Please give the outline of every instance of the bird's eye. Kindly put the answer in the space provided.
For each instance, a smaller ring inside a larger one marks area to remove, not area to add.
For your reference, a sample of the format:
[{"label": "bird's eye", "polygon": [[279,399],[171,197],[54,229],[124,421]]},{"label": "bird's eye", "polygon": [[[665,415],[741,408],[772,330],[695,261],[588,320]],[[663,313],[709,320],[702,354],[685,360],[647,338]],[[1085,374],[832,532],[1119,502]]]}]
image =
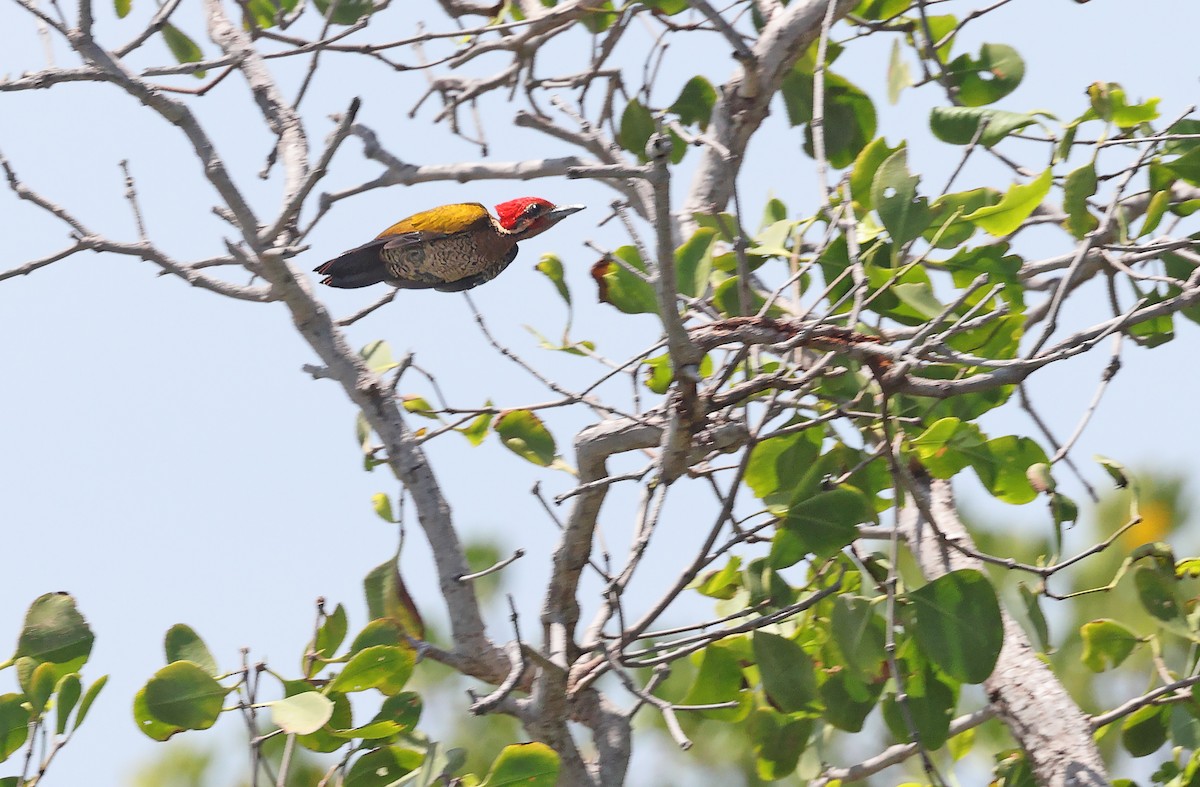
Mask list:
[{"label": "bird's eye", "polygon": [[542,212],[542,206],[537,203],[532,203],[525,209],[524,213],[528,216],[533,218]]}]

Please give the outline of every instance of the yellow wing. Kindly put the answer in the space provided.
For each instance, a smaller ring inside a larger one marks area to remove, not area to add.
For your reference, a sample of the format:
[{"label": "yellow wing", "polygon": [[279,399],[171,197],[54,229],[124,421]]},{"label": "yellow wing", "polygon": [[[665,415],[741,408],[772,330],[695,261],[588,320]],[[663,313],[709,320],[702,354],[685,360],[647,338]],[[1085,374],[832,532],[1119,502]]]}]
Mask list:
[{"label": "yellow wing", "polygon": [[418,213],[406,218],[386,229],[376,237],[381,238],[415,232],[449,235],[466,230],[481,221],[490,221],[488,210],[482,204],[476,203],[459,203],[446,205]]}]

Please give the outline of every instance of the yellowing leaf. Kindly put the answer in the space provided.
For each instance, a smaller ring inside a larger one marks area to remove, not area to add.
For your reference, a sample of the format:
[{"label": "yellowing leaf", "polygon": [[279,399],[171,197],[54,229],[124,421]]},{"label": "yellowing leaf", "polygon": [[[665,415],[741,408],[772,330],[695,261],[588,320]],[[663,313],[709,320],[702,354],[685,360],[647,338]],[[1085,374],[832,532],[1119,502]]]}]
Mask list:
[{"label": "yellowing leaf", "polygon": [[1041,203],[1049,191],[1052,180],[1052,171],[1048,169],[1027,184],[1014,184],[996,205],[981,208],[966,216],[965,220],[972,222],[994,236],[1004,236],[1012,233],[1026,220]]}]

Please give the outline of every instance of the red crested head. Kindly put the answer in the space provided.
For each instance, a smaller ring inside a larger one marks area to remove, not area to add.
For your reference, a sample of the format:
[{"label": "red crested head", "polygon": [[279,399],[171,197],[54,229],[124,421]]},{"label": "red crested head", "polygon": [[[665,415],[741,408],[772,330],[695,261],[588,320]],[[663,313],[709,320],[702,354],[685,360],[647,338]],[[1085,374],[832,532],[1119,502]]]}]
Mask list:
[{"label": "red crested head", "polygon": [[558,207],[544,199],[536,197],[522,197],[499,204],[495,206],[499,225],[510,233],[525,238],[534,236],[546,230],[567,216],[584,208],[576,205]]}]

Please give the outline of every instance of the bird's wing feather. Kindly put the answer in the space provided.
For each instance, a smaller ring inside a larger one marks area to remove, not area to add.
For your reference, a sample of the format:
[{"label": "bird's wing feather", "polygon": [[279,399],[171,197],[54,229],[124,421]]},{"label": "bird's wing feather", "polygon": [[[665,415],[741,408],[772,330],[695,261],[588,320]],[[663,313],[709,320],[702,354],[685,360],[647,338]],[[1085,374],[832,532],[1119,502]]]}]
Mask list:
[{"label": "bird's wing feather", "polygon": [[490,221],[490,214],[482,204],[473,203],[447,205],[415,214],[385,229],[377,238],[382,238],[406,234],[414,232],[432,233],[436,236],[450,235],[470,229],[481,221]]}]

